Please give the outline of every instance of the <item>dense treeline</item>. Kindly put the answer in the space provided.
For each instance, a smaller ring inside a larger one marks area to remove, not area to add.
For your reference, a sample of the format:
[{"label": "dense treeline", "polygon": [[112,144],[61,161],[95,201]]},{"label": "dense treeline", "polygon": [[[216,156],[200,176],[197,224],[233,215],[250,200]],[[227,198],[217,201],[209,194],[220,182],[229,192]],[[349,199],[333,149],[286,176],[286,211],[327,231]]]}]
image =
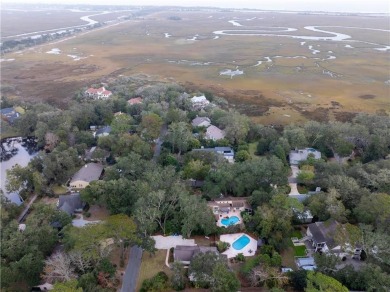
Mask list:
[{"label": "dense treeline", "polygon": [[[16,167],[8,173],[9,191],[21,191],[24,197],[34,193],[44,196],[53,196],[52,187],[65,184],[75,171],[86,162],[82,159],[87,149],[97,146],[92,158],[106,165],[103,179],[92,183],[81,192],[82,198],[91,205],[96,204],[107,207],[112,216],[126,216],[129,223],[131,236],[122,241],[118,237],[116,242],[127,245],[137,242],[152,251],[154,246],[149,236],[156,233],[168,234],[179,233],[186,237],[196,234],[207,235],[238,231],[239,227],[217,228],[211,210],[207,207],[206,200],[227,196],[248,197],[254,214],[243,214],[246,229],[255,233],[266,242],[270,250],[262,251],[264,257],[253,262],[246,274],[255,286],[278,287],[304,279],[304,286],[318,286],[315,281],[333,282],[326,277],[334,277],[350,289],[371,289],[371,281],[365,275],[370,272],[382,287],[389,287],[390,254],[387,245],[390,240],[390,160],[386,159],[390,152],[390,117],[359,114],[349,123],[334,122],[322,123],[311,121],[303,125],[289,125],[280,132],[271,127],[253,123],[247,117],[229,109],[225,100],[207,93],[207,98],[213,103],[200,110],[194,110],[185,89],[175,84],[155,84],[136,78],[122,77],[110,86],[115,95],[112,99],[103,101],[87,100],[80,92],[66,109],[61,110],[46,104],[20,104],[27,111],[14,125],[23,136],[35,136],[42,150],[25,168]],[[340,237],[340,244],[344,244],[354,236],[356,242],[363,243],[367,250],[367,261],[371,264],[365,269],[354,272],[350,266],[335,272],[336,262],[318,259],[321,274],[292,274],[289,281],[284,276],[274,283],[266,279],[276,277],[277,269],[271,259],[288,246],[288,239],[296,219],[296,211],[310,210],[317,220],[333,219],[346,224],[348,232]],[[115,268],[106,261],[107,257],[98,258],[94,245],[112,235],[106,225],[82,234],[71,226],[64,229],[66,250],[59,258],[52,258],[44,269],[48,273],[47,265],[56,261],[71,262],[73,252],[81,252],[88,268],[72,270],[70,280],[79,277],[78,285],[86,291],[98,291],[96,286],[115,287],[115,281],[111,281]],[[320,187],[321,191],[312,195],[303,203],[289,197],[288,177],[290,173],[288,156],[291,149],[312,147],[321,151],[322,160],[309,159],[301,163],[298,181],[301,192],[306,193]],[[197,116],[209,117],[212,123],[225,131],[226,138],[214,142],[204,138],[205,129],[192,127],[190,121]],[[236,163],[232,164],[214,153],[190,151],[201,147],[230,146],[235,150]],[[1,218],[5,227],[2,232],[16,233],[12,206],[3,206],[10,216]],[[209,271],[219,279],[214,282],[223,286],[218,276],[230,278],[229,272],[217,261]],[[42,250],[30,282],[35,283],[50,248]],[[95,138],[89,127],[102,127],[108,125],[113,129],[109,136]],[[2,260],[9,271],[25,255],[11,256],[2,254]],[[157,139],[166,128],[160,157],[153,157]],[[202,182],[201,189],[194,190],[186,184],[189,179]],[[127,99],[142,96],[142,104],[129,105]],[[2,247],[10,244],[11,236],[2,236]],[[179,281],[183,272],[178,267],[176,275]],[[88,245],[83,245],[84,236],[91,238]],[[360,284],[354,284],[352,278],[362,278]],[[233,279],[230,287],[237,287]],[[56,281],[65,281],[57,276]]]}]

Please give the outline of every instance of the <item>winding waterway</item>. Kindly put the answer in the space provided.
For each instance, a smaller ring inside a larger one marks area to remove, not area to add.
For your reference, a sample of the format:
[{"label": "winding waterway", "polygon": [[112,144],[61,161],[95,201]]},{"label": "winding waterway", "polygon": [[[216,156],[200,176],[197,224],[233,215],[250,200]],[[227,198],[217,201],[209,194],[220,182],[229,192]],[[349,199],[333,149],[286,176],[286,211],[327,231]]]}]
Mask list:
[{"label": "winding waterway", "polygon": [[36,143],[33,138],[24,138],[19,137],[13,138],[5,139],[1,141],[0,158],[0,166],[1,170],[0,175],[0,187],[6,195],[7,193],[6,188],[5,188],[7,180],[6,175],[6,171],[12,169],[12,167],[18,164],[23,167],[27,166],[30,161],[37,153]]}]

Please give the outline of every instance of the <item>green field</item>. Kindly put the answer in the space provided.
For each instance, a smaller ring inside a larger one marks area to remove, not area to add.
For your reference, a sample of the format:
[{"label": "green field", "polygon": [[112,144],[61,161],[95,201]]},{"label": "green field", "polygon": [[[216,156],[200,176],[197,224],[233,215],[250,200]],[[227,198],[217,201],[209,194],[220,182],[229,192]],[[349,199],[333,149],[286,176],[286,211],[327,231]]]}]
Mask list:
[{"label": "green field", "polygon": [[303,246],[294,246],[294,252],[296,257],[301,257],[306,256],[306,248],[303,244]]}]

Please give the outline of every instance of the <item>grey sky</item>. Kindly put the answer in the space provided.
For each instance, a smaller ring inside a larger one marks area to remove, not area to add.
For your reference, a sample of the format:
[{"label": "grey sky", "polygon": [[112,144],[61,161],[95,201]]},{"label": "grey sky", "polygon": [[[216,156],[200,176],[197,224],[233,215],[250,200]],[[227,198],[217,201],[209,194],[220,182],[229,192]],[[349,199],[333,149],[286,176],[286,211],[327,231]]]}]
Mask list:
[{"label": "grey sky", "polygon": [[219,7],[242,8],[252,8],[268,10],[291,10],[300,11],[304,10],[317,11],[346,12],[365,12],[386,13],[390,13],[390,2],[387,0],[313,0],[242,0],[239,1],[235,0],[161,0],[109,0],[111,1],[103,0],[3,0],[3,3],[45,3],[78,4],[89,4],[136,5],[154,5],[163,6],[167,5],[182,6],[212,6]]}]

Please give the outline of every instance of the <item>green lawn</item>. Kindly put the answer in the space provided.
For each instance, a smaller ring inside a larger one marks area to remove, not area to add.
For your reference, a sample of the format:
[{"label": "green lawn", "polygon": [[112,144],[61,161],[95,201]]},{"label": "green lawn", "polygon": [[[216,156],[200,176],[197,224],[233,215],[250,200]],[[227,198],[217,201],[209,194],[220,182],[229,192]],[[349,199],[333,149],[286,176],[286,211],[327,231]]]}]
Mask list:
[{"label": "green lawn", "polygon": [[306,256],[306,248],[303,244],[302,246],[294,246],[294,250],[295,256],[302,257],[302,256]]},{"label": "green lawn", "polygon": [[301,239],[303,237],[301,232],[298,230],[294,230],[290,235],[290,237],[295,237],[299,239]]},{"label": "green lawn", "polygon": [[54,185],[53,187],[52,185],[52,190],[55,195],[62,195],[66,194],[67,190],[64,186],[62,186]]},{"label": "green lawn", "polygon": [[248,151],[252,158],[256,158],[259,157],[255,154],[257,150],[257,146],[258,142],[252,142],[254,143],[249,143],[248,146]]}]

